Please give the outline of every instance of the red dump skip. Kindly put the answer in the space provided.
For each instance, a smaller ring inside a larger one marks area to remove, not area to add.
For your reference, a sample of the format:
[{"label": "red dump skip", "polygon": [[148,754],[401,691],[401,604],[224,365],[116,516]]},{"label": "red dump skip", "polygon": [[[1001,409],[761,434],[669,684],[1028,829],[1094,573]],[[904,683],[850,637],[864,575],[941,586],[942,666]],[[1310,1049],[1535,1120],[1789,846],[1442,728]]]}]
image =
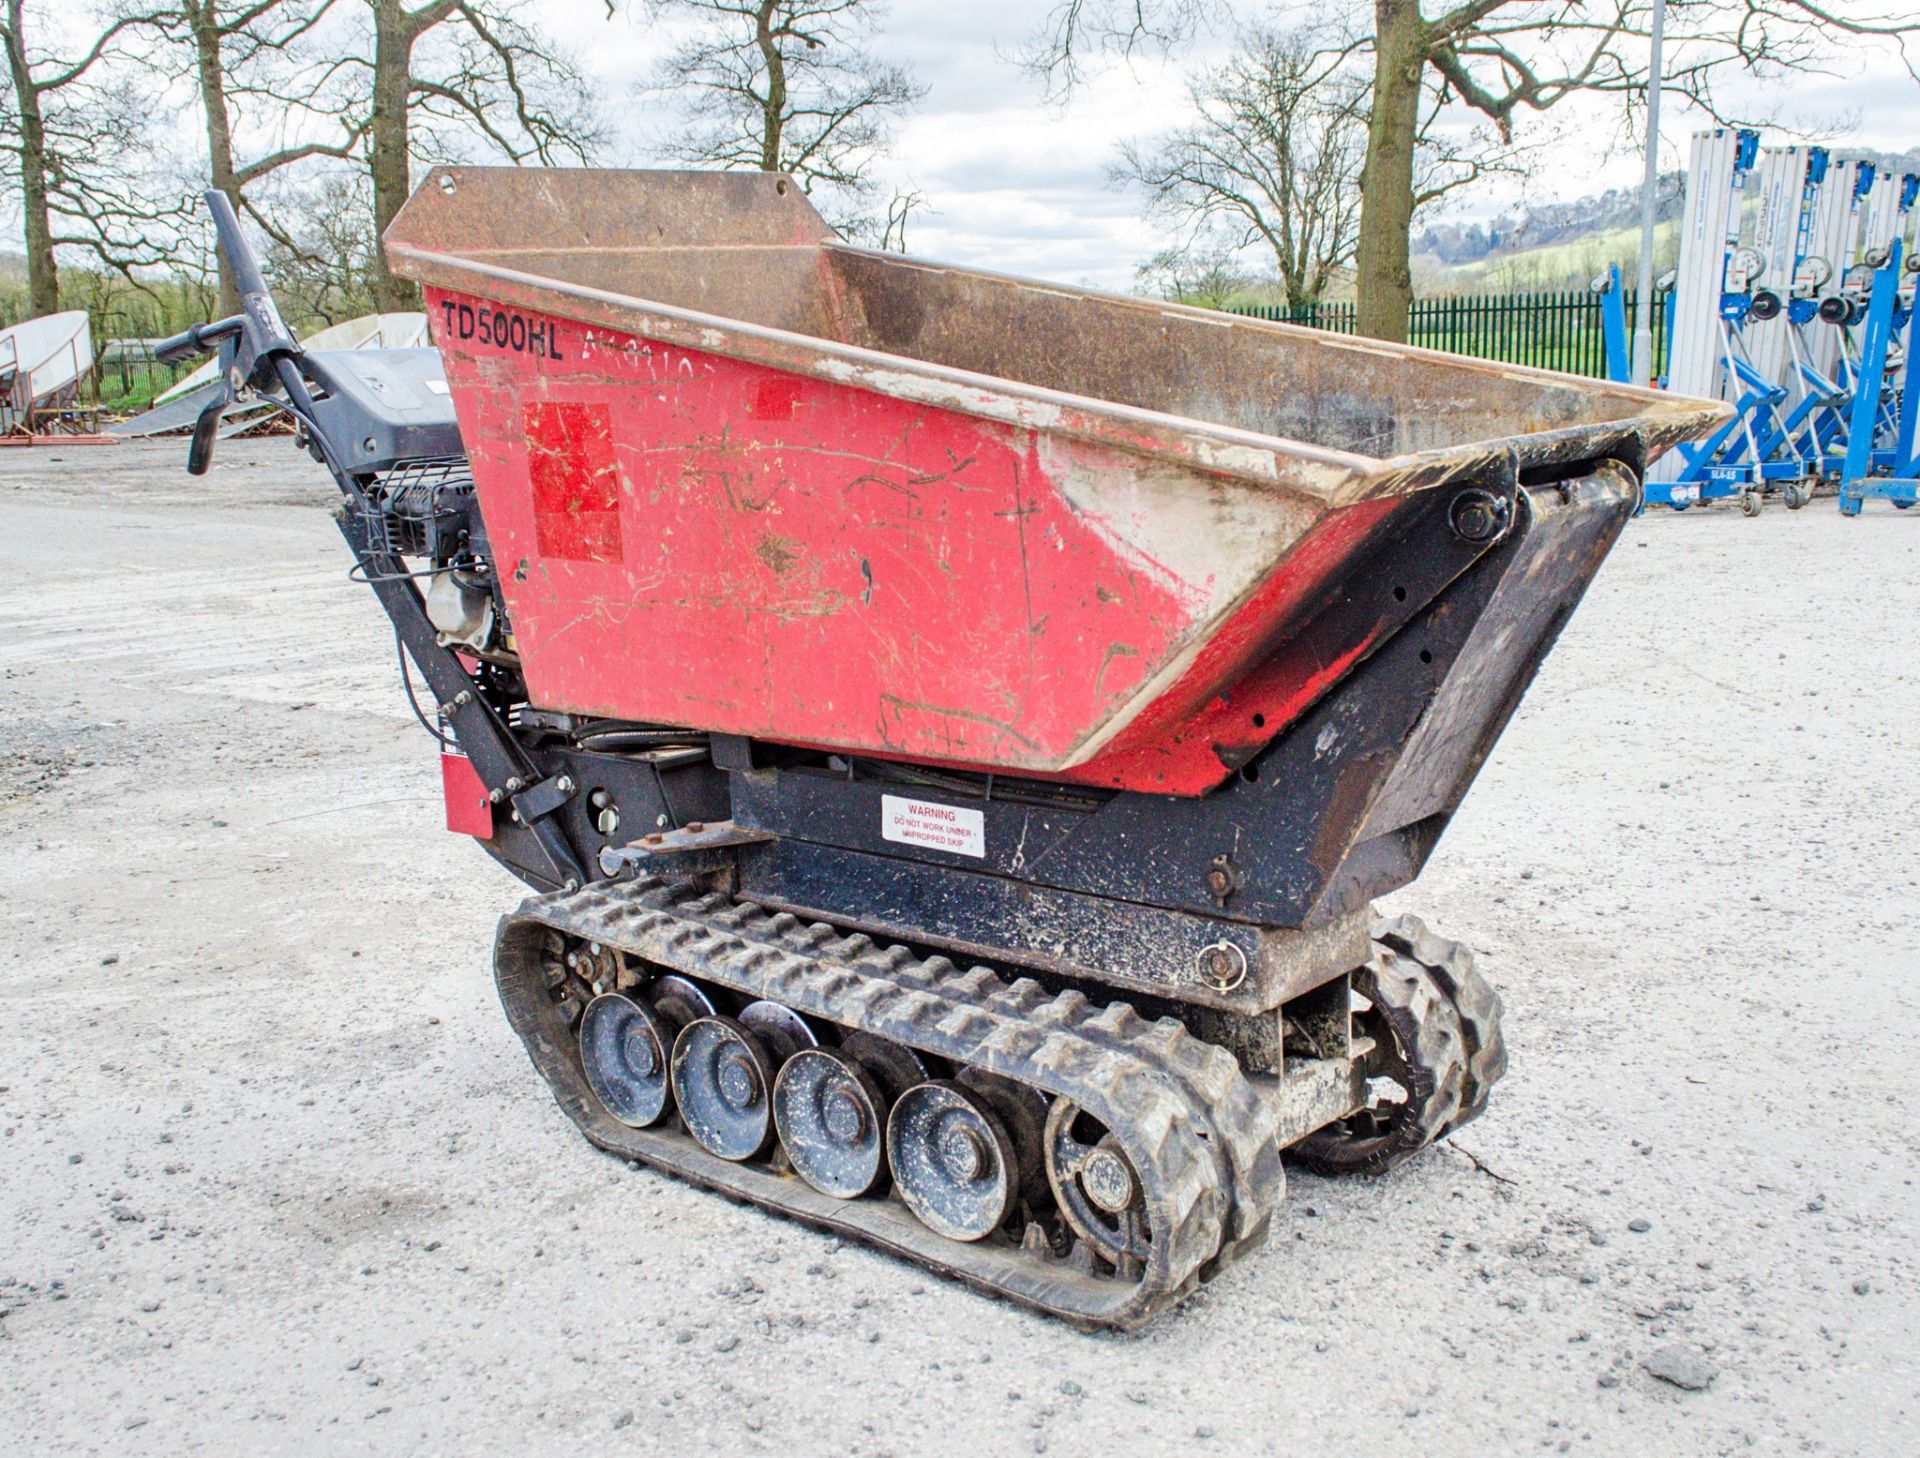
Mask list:
[{"label": "red dump skip", "polygon": [[[1275,654],[1334,592],[1397,498],[1358,504],[1321,523],[1231,604],[1197,560],[1181,575],[1148,562],[1135,539],[1237,525],[1207,473],[1185,462],[1165,462],[1202,516],[1183,528],[1135,510],[1125,490],[1095,513],[1068,485],[1140,480],[1139,455],[1063,436],[1044,452],[1033,431],[831,380],[537,314],[547,354],[447,349],[443,355],[494,548],[502,556],[503,584],[532,700],[538,706],[935,763],[1026,772],[1164,794],[1202,794],[1230,773],[1231,750],[1258,743],[1347,664]],[[1122,712],[1136,717],[1087,762],[1062,768]],[[1305,532],[1316,512],[1305,499],[1275,516],[1274,528]],[[1252,698],[1240,687],[1271,658],[1276,669]],[[484,304],[429,290],[434,309]]]},{"label": "red dump skip", "polygon": [[574,561],[617,562],[622,557],[619,515],[619,484],[614,458],[610,412],[603,404],[528,402],[524,408],[524,430],[529,449],[529,466],[537,542],[542,555]]}]

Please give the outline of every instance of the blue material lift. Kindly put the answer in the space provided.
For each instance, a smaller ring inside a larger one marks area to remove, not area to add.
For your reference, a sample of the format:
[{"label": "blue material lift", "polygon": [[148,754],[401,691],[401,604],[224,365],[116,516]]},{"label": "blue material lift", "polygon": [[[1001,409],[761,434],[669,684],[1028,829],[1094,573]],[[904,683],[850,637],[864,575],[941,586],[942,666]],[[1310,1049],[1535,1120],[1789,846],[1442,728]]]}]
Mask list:
[{"label": "blue material lift", "polygon": [[[1645,482],[1644,504],[1663,504],[1679,510],[1714,499],[1738,497],[1746,515],[1759,513],[1762,494],[1778,483],[1791,483],[1793,493],[1810,470],[1786,424],[1783,408],[1790,392],[1752,366],[1742,336],[1755,307],[1757,276],[1764,262],[1754,250],[1740,247],[1738,198],[1758,155],[1758,133],[1742,129],[1725,164],[1731,170],[1724,183],[1735,201],[1718,240],[1719,258],[1704,275],[1690,274],[1681,280],[1683,292],[1702,282],[1711,292],[1691,304],[1682,292],[1669,301],[1669,325],[1683,306],[1700,327],[1712,330],[1716,360],[1710,393],[1731,395],[1736,414],[1710,438],[1674,448],[1680,470],[1670,479]],[[1624,308],[1603,309],[1603,325],[1624,339]],[[1718,179],[1701,183],[1714,192],[1722,188]],[[1670,342],[1669,359],[1671,370],[1675,346]],[[1609,345],[1610,368],[1615,349]]]},{"label": "blue material lift", "polygon": [[1723,299],[1721,323],[1725,370],[1738,391],[1733,418],[1705,441],[1675,447],[1684,465],[1675,481],[1646,484],[1646,504],[1665,504],[1677,509],[1719,498],[1738,497],[1746,515],[1758,514],[1761,493],[1774,482],[1796,483],[1810,474],[1811,466],[1802,456],[1782,409],[1789,395],[1786,389],[1763,376],[1748,363],[1739,339],[1748,300],[1744,294],[1728,294]]},{"label": "blue material lift", "polygon": [[[1914,367],[1914,350],[1920,343],[1920,309],[1914,309],[1912,296],[1902,300],[1900,285],[1905,257],[1901,239],[1891,243],[1888,260],[1876,271],[1864,321],[1838,502],[1843,516],[1857,516],[1868,499],[1884,499],[1903,509],[1920,500],[1920,454],[1916,450],[1916,417],[1920,415],[1920,368]],[[1889,365],[1894,339],[1902,328],[1906,329],[1905,377],[1895,399]]]}]

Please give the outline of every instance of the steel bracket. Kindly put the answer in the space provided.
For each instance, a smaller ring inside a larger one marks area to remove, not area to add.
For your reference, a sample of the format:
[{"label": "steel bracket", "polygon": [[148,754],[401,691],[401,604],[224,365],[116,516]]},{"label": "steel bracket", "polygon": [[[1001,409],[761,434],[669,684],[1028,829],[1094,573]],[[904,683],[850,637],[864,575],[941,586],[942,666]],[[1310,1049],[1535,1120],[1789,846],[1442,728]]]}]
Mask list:
[{"label": "steel bracket", "polygon": [[539,781],[512,797],[513,808],[526,824],[552,814],[571,799],[575,791],[574,781],[569,776],[559,775]]},{"label": "steel bracket", "polygon": [[650,834],[625,846],[603,848],[599,856],[601,871],[608,876],[617,876],[626,870],[645,867],[650,871],[664,870],[669,864],[681,870],[693,863],[725,863],[737,847],[774,841],[779,838],[768,831],[742,827],[730,820],[718,822],[690,822],[682,827]]}]

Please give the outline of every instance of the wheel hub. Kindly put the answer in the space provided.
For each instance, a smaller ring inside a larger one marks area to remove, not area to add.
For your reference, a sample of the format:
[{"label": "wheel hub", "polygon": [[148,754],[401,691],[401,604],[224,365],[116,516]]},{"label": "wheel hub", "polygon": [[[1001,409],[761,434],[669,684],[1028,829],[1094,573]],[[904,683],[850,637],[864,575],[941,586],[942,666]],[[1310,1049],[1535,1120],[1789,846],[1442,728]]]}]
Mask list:
[{"label": "wheel hub", "polygon": [[867,1120],[860,1101],[844,1088],[836,1088],[826,1097],[823,1113],[823,1123],[827,1133],[839,1144],[851,1144],[862,1138],[866,1131]]},{"label": "wheel hub", "polygon": [[622,1045],[623,1053],[628,1067],[638,1076],[649,1078],[657,1074],[660,1063],[660,1052],[649,1030],[637,1023],[628,1030]]},{"label": "wheel hub", "polygon": [[750,1109],[759,1099],[759,1089],[755,1071],[752,1064],[744,1054],[736,1051],[728,1054],[720,1063],[716,1080],[719,1093],[729,1106],[736,1110]]},{"label": "wheel hub", "polygon": [[989,1172],[988,1153],[979,1135],[971,1128],[949,1121],[938,1137],[938,1148],[941,1161],[948,1173],[962,1183],[976,1183]]},{"label": "wheel hub", "polygon": [[1135,1200],[1136,1186],[1132,1173],[1121,1156],[1114,1150],[1102,1146],[1094,1150],[1082,1165],[1080,1173],[1081,1182],[1090,1200],[1101,1209],[1115,1215],[1128,1208]]}]

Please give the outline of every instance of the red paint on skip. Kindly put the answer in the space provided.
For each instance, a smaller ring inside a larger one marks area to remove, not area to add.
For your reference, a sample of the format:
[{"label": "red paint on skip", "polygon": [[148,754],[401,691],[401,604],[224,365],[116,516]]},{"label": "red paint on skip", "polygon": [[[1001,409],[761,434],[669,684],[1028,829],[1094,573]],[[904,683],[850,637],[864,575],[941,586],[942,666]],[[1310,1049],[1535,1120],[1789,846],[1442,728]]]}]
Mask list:
[{"label": "red paint on skip", "polygon": [[1342,567],[1406,498],[1370,499],[1329,515],[1294,546],[1197,654],[1186,672],[1094,758],[1060,776],[1075,782],[1184,795],[1205,793],[1228,773],[1217,751],[1262,745],[1278,735],[1374,645],[1371,641],[1356,645],[1328,664],[1289,651],[1289,644],[1343,585]]},{"label": "red paint on skip", "polygon": [[761,379],[756,387],[753,408],[753,418],[762,421],[785,421],[793,418],[800,395],[800,381],[789,377],[778,376]]},{"label": "red paint on skip", "polygon": [[537,546],[541,554],[570,561],[615,562],[622,558],[618,474],[615,466],[610,411],[603,405],[533,401],[524,406],[523,417]]}]

